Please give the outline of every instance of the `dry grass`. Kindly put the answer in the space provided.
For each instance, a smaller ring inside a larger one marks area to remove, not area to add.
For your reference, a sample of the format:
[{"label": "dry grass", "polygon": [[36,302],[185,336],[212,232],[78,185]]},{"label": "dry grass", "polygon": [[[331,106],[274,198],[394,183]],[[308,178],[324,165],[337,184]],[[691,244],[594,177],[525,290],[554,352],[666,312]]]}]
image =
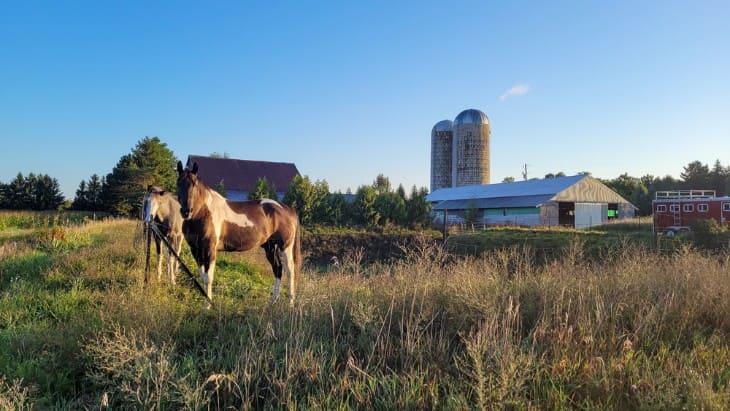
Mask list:
[{"label": "dry grass", "polygon": [[[0,349],[23,356],[0,356],[0,371],[10,377],[0,383],[0,404],[29,408],[29,404],[75,408],[190,409],[404,408],[409,409],[577,408],[724,409],[730,407],[730,257],[725,254],[705,254],[686,249],[668,256],[626,246],[602,261],[583,258],[584,244],[574,243],[560,259],[537,266],[529,250],[504,250],[480,257],[455,258],[425,243],[410,251],[406,259],[390,264],[361,265],[362,253],[356,250],[325,271],[305,270],[296,307],[267,304],[272,279],[267,270],[251,269],[239,254],[224,254],[216,286],[219,294],[211,310],[202,310],[202,301],[183,284],[174,289],[160,282],[143,289],[141,242],[135,221],[97,223],[82,229],[91,240],[78,248],[59,247],[47,251],[52,261],[38,270],[34,285],[23,283],[23,272],[9,287],[26,295],[3,293],[1,309],[16,313],[44,300],[48,307],[31,316],[18,314],[0,328]],[[44,383],[44,375],[25,372],[21,365],[55,345],[60,348],[58,359],[40,364],[49,376],[65,375],[58,368],[75,364],[65,385]],[[49,342],[45,335],[63,336],[64,342]],[[246,255],[261,263],[257,253]]]}]

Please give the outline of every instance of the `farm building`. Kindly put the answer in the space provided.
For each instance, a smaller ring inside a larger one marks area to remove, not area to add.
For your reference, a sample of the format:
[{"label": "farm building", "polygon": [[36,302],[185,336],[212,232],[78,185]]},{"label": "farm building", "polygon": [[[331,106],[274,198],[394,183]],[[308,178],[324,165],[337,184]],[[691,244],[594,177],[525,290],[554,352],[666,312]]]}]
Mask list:
[{"label": "farm building", "polygon": [[444,188],[436,190],[427,196],[427,200],[432,204],[436,215],[435,223],[443,223],[444,213],[448,223],[471,222],[490,225],[561,226],[575,227],[579,229],[601,224],[612,218],[629,218],[634,216],[636,207],[598,180],[588,175],[578,175],[565,177],[517,182]]},{"label": "farm building", "polygon": [[189,155],[186,163],[189,168],[197,161],[199,168],[199,176],[205,184],[214,189],[222,183],[226,193],[226,197],[231,200],[246,200],[250,191],[254,189],[258,180],[265,177],[276,191],[279,199],[283,198],[293,178],[300,174],[293,163],[244,160],[205,156]]}]

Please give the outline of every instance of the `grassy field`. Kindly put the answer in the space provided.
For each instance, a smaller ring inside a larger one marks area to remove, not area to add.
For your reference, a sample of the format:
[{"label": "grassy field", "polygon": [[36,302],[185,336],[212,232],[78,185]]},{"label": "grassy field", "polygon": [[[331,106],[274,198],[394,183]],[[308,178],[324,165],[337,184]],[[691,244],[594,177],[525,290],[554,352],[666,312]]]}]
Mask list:
[{"label": "grassy field", "polygon": [[316,271],[305,267],[296,307],[268,304],[272,280],[260,252],[222,254],[215,282],[216,301],[208,311],[183,275],[177,288],[155,279],[146,289],[143,285],[144,254],[140,223],[128,220],[51,222],[20,224],[7,221],[0,215],[0,409],[348,409],[352,408],[399,409],[727,409],[730,405],[730,255],[700,253],[682,245],[672,254],[628,241],[612,242],[610,258],[589,258],[591,237],[570,241],[557,258],[536,265],[531,247],[498,247],[477,257],[451,254],[429,242],[412,248],[405,258],[388,263],[360,264],[357,251],[340,259],[340,264]]}]

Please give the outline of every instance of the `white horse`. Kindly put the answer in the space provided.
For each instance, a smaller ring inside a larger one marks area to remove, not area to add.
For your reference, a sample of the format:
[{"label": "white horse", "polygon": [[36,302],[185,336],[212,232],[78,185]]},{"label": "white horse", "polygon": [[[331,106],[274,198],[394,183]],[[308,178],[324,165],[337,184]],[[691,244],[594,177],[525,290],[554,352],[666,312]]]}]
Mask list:
[{"label": "white horse", "polygon": [[[143,200],[143,218],[146,227],[150,224],[155,224],[158,229],[166,238],[173,247],[175,253],[179,254],[181,248],[183,235],[182,230],[183,219],[180,213],[180,205],[174,195],[157,187],[149,186]],[[165,246],[165,253],[168,261],[167,268],[169,280],[172,285],[176,284],[176,278],[179,268],[178,260],[172,255],[169,248]],[[161,279],[162,267],[161,239],[155,236],[155,241],[158,258],[157,263],[157,273],[158,281]],[[145,283],[147,283],[149,274],[148,270],[145,271]]]}]

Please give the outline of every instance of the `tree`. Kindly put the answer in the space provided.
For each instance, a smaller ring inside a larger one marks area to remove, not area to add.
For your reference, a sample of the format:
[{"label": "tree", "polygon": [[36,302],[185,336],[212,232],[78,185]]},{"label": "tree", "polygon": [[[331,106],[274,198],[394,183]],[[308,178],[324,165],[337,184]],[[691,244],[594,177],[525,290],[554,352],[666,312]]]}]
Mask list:
[{"label": "tree", "polygon": [[76,210],[96,211],[100,211],[104,209],[104,205],[102,201],[102,191],[104,179],[99,177],[97,174],[93,174],[88,181],[82,180],[76,192],[76,195],[72,204],[71,207]]},{"label": "tree", "polygon": [[31,201],[30,194],[26,188],[27,180],[20,171],[14,179],[10,181],[6,187],[7,208],[16,210],[21,209],[26,209],[30,208]]},{"label": "tree", "polygon": [[142,198],[146,189],[150,185],[155,185],[167,190],[173,191],[176,186],[176,166],[177,160],[172,151],[157,137],[146,137],[140,140],[130,154],[123,155],[110,174],[107,175],[103,191],[103,200],[106,208],[113,213],[123,215],[135,215],[139,213]]},{"label": "tree", "polygon": [[727,194],[728,185],[730,178],[730,168],[724,168],[717,158],[710,173],[710,188],[716,191],[717,196],[723,196]]},{"label": "tree", "polygon": [[271,183],[264,177],[258,179],[254,188],[248,195],[249,200],[262,199],[269,198],[267,199],[279,200],[275,189]]},{"label": "tree", "polygon": [[381,194],[391,192],[392,191],[390,180],[382,174],[379,174],[376,178],[373,183],[373,187],[377,194]]},{"label": "tree", "polygon": [[226,192],[225,185],[223,180],[221,180],[214,188],[215,191],[221,195],[221,196],[226,197]]},{"label": "tree", "polygon": [[467,206],[469,207],[465,210],[464,209],[463,217],[466,222],[470,224],[473,224],[481,222],[483,216],[483,212],[478,207],[475,201],[470,201]]},{"label": "tree", "polygon": [[326,222],[326,221],[331,219],[329,214],[333,211],[330,207],[330,203],[327,201],[330,195],[328,183],[324,180],[317,180],[313,186],[313,206],[312,210],[313,216],[312,215],[313,222],[320,223]]},{"label": "tree", "polygon": [[382,226],[387,226],[391,224],[401,225],[405,222],[406,216],[406,207],[405,200],[395,192],[386,192],[377,194],[373,206],[378,216],[376,223]]},{"label": "tree", "polygon": [[406,218],[408,225],[415,227],[428,226],[431,221],[431,204],[425,199],[428,194],[428,190],[424,187],[417,189],[415,185],[412,188],[410,196],[406,203]]},{"label": "tree", "polygon": [[351,213],[350,208],[350,204],[345,200],[345,195],[339,192],[329,194],[326,200],[327,208],[329,211],[324,220],[321,220],[320,222],[339,226],[347,223]]},{"label": "tree", "polygon": [[507,176],[509,177],[505,177],[502,181],[502,183],[511,183],[515,181],[515,178],[511,176]]},{"label": "tree", "polygon": [[353,216],[356,222],[368,226],[375,226],[377,223],[380,217],[375,207],[375,203],[377,196],[376,190],[371,186],[360,186],[356,192],[353,207]]},{"label": "tree", "polygon": [[38,175],[32,183],[31,189],[32,195],[32,208],[36,210],[57,210],[60,205],[64,202],[64,198],[60,191],[58,180],[46,174],[41,175]]},{"label": "tree", "polygon": [[708,189],[710,186],[710,176],[709,167],[703,164],[699,161],[694,161],[684,167],[684,171],[680,174],[680,178],[683,180],[685,189]]},{"label": "tree", "polygon": [[308,225],[312,223],[313,219],[313,210],[315,207],[315,198],[316,196],[314,188],[308,176],[304,176],[297,175],[293,179],[289,187],[282,200],[282,202],[294,208],[298,214],[301,225]]},{"label": "tree", "polygon": [[624,198],[639,208],[639,215],[647,215],[651,214],[651,197],[648,189],[644,184],[641,179],[629,176],[626,172],[615,179],[604,182],[608,187],[615,191]]},{"label": "tree", "polygon": [[550,173],[546,174],[544,178],[547,179],[551,179],[560,177],[564,177],[566,176],[564,172],[560,171],[556,173]]},{"label": "tree", "polygon": [[72,208],[76,210],[86,210],[88,206],[88,194],[86,186],[86,181],[82,180],[79,185],[79,187],[76,191],[74,200],[72,204]]}]

